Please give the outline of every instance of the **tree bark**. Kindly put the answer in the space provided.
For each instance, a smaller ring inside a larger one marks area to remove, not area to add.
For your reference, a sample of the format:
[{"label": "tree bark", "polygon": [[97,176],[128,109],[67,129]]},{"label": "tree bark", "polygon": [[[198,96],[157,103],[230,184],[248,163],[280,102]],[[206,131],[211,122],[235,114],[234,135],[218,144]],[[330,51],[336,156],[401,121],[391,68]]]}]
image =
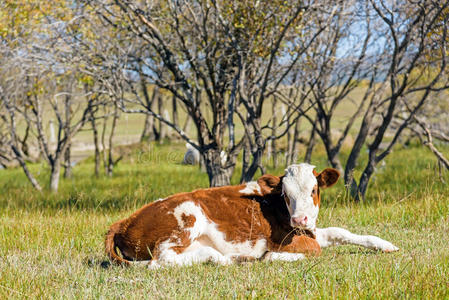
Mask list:
[{"label": "tree bark", "polygon": [[373,161],[370,160],[360,178],[360,181],[357,189],[357,193],[354,199],[358,202],[362,199],[364,199],[368,186],[369,181],[372,176],[373,175],[375,166]]},{"label": "tree bark", "polygon": [[[275,137],[277,134],[276,130],[277,120],[276,111],[277,99],[275,96],[272,103],[272,131],[271,135]],[[273,165],[273,168],[277,168],[278,164],[277,150],[276,139],[271,139],[271,153]]]},{"label": "tree bark", "polygon": [[241,182],[248,182],[252,180],[254,176],[258,169],[259,169],[263,170],[262,163],[261,165],[262,159],[263,150],[256,150],[258,151],[252,153],[252,158],[253,160],[251,164],[247,170],[244,174],[242,174]]},{"label": "tree bark", "polygon": [[100,168],[100,153],[99,144],[98,131],[96,122],[95,118],[94,113],[95,112],[91,111],[90,116],[91,116],[90,120],[93,132],[93,137],[95,150],[94,154],[95,166],[95,176],[97,177],[99,176]]},{"label": "tree bark", "polygon": [[[159,135],[157,138],[160,143],[162,143],[164,138],[166,137],[166,126],[162,121],[158,120],[158,127]],[[158,110],[159,115],[164,116],[165,116],[163,104],[163,100],[162,95],[159,95],[157,98]]]},{"label": "tree bark", "polygon": [[360,153],[363,146],[368,135],[374,115],[373,108],[373,102],[371,101],[370,106],[365,114],[357,136],[349,156],[346,163],[344,174],[344,180],[346,188],[349,189],[350,194],[352,198],[357,199],[358,190],[358,186],[356,181],[354,177],[354,171],[357,164]]},{"label": "tree bark", "polygon": [[64,134],[67,139],[66,144],[67,142],[66,148],[64,152],[64,178],[72,178],[71,150],[72,143],[71,138],[71,118],[72,120],[71,111],[71,95],[67,94],[65,98],[65,122],[64,127],[65,125]]},{"label": "tree bark", "polygon": [[141,142],[145,141],[149,141],[154,140],[154,133],[153,129],[154,119],[151,115],[147,114],[145,116],[144,126],[140,139]]},{"label": "tree bark", "polygon": [[[141,136],[140,140],[141,142],[147,140],[147,141],[151,141],[155,140],[155,135],[156,137],[155,131],[154,118],[151,114],[146,114],[145,117],[145,121],[143,130]],[[154,86],[153,93],[150,99],[147,88],[144,81],[142,80],[141,85],[142,83],[142,89],[144,96],[146,104],[152,111],[156,97],[159,97],[159,88]]]},{"label": "tree bark", "polygon": [[[106,175],[108,172],[108,165],[106,151],[106,145],[105,141],[106,137],[106,131],[107,127],[108,117],[105,117],[103,121],[102,132],[101,138],[102,148],[103,167]],[[106,112],[106,107],[105,110]]]},{"label": "tree bark", "polygon": [[292,160],[293,144],[293,138],[294,132],[293,134],[292,129],[291,127],[288,131],[287,136],[287,150],[285,154],[285,166],[288,166],[292,164]]},{"label": "tree bark", "polygon": [[172,121],[175,126],[178,126],[179,122],[178,115],[177,105],[177,101],[176,96],[173,95],[172,100]]},{"label": "tree bark", "polygon": [[251,152],[250,148],[249,141],[245,141],[243,148],[242,165],[242,170],[240,179],[240,183],[243,183],[244,181],[245,175],[249,167],[250,162]]},{"label": "tree bark", "polygon": [[209,178],[209,183],[211,187],[214,187],[230,185],[230,181],[233,168],[224,169],[221,163],[220,150],[216,149],[210,149],[203,152],[203,156],[207,173]]},{"label": "tree bark", "polygon": [[71,141],[68,141],[68,145],[65,151],[64,156],[64,178],[71,178],[72,176],[72,171],[71,152]]},{"label": "tree bark", "polygon": [[51,165],[50,184],[50,190],[54,193],[56,193],[58,190],[59,184],[61,163],[60,160],[60,155],[57,155],[56,159],[53,160]]},{"label": "tree bark", "polygon": [[115,164],[112,151],[113,149],[113,138],[114,138],[117,121],[119,117],[117,105],[114,108],[114,114],[111,127],[111,131],[109,136],[108,147],[108,155],[106,175],[110,177],[112,177],[113,173],[113,169]]},{"label": "tree bark", "polygon": [[250,146],[246,148],[251,151],[252,161],[248,168],[242,170],[242,175],[240,181],[241,182],[247,182],[252,180],[254,176],[258,169],[259,169],[263,170],[262,163],[262,158],[265,148],[265,139],[260,136],[255,138],[255,144],[252,150]]}]

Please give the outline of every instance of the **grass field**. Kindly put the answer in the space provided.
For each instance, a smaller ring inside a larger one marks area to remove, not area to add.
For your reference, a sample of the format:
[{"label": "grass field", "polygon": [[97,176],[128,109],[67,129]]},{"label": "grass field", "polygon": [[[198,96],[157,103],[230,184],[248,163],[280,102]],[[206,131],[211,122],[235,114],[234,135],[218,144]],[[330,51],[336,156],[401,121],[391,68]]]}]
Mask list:
[{"label": "grass field", "polygon": [[[181,299],[214,298],[283,298],[292,299],[315,298],[336,298],[351,299],[362,298],[389,299],[394,298],[449,299],[449,187],[438,180],[434,157],[423,147],[398,148],[387,159],[385,167],[379,169],[368,191],[367,200],[355,205],[346,196],[341,182],[334,188],[324,191],[318,227],[341,226],[357,233],[377,235],[390,241],[402,249],[398,252],[389,254],[378,253],[353,246],[344,246],[325,249],[322,256],[297,262],[260,262],[226,266],[208,264],[152,270],[141,267],[124,268],[116,265],[105,269],[99,264],[105,260],[103,242],[108,226],[117,220],[127,216],[143,204],[174,193],[208,186],[207,176],[196,167],[180,165],[184,149],[184,144],[155,145],[135,147],[132,155],[119,164],[113,178],[94,178],[92,161],[88,160],[76,166],[73,179],[61,181],[60,192],[56,195],[33,192],[20,169],[0,171],[0,299],[19,298],[102,298],[106,299],[177,298]],[[32,170],[42,182],[49,176],[45,165],[33,165]],[[312,160],[319,170],[327,166],[324,154],[320,148]],[[269,172],[275,174],[283,173],[280,168]],[[239,168],[232,182],[238,182]],[[449,155],[449,148],[444,148],[445,155]],[[447,171],[443,178],[449,182]]]}]

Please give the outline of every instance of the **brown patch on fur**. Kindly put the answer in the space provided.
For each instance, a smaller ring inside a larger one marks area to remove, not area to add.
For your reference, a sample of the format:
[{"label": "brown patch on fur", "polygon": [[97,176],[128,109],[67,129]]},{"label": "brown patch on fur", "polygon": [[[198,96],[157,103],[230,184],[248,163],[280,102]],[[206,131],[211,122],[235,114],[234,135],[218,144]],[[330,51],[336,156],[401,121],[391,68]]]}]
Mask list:
[{"label": "brown patch on fur", "polygon": [[169,241],[172,243],[177,244],[175,245],[170,248],[178,254],[182,253],[191,243],[190,238],[190,233],[184,230],[180,230],[180,231],[175,233]]},{"label": "brown patch on fur", "polygon": [[281,183],[282,181],[282,177],[272,176],[274,175],[265,174],[257,180],[262,192],[262,195],[272,194],[279,193],[279,195],[282,191],[282,187]]},{"label": "brown patch on fur", "polygon": [[186,228],[193,227],[196,220],[195,216],[191,215],[186,215],[184,212],[181,216],[181,218],[184,224],[184,228]]},{"label": "brown patch on fur", "polygon": [[307,255],[314,256],[319,256],[321,253],[321,248],[316,239],[303,235],[294,235],[290,243],[284,246],[280,247],[281,252],[299,253],[303,253]]},{"label": "brown patch on fur", "polygon": [[314,204],[320,206],[321,198],[320,192],[320,188],[327,188],[333,186],[338,180],[340,176],[340,174],[336,169],[330,168],[326,168],[321,172],[319,173],[314,170],[313,171],[318,183],[318,186],[315,186],[312,193]]}]

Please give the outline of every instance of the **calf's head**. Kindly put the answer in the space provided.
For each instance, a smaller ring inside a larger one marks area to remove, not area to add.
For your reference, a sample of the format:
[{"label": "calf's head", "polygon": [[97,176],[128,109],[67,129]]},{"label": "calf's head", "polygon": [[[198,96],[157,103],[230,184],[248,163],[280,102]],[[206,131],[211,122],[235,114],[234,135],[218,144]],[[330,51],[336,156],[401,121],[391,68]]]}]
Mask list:
[{"label": "calf's head", "polygon": [[337,181],[340,175],[338,171],[332,168],[328,168],[319,173],[314,170],[315,166],[306,163],[302,163],[297,165],[292,165],[288,167],[282,181],[282,195],[285,201],[290,214],[290,226],[297,227],[314,231],[316,227],[316,220],[318,215],[320,202],[320,188],[326,188],[334,185]]},{"label": "calf's head", "polygon": [[320,202],[320,188],[326,188],[334,185],[337,181],[340,175],[338,171],[331,168],[327,168],[319,173],[314,170],[315,166],[304,163],[289,166],[285,171],[285,175],[280,178],[268,175],[263,176],[263,182],[259,181],[259,186],[262,182],[262,190],[272,187],[271,192],[280,192],[280,196],[287,206],[290,216],[290,224],[292,227],[314,231],[316,227],[316,222],[319,210]]}]

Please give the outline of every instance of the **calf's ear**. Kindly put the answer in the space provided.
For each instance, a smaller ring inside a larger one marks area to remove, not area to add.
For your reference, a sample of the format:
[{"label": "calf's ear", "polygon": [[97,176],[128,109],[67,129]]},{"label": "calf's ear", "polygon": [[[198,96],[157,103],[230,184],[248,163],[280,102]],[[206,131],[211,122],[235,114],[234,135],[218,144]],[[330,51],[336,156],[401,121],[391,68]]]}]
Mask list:
[{"label": "calf's ear", "polygon": [[322,171],[323,172],[317,173],[314,170],[314,173],[317,179],[319,187],[322,188],[327,188],[333,186],[338,180],[340,176],[340,172],[335,169],[331,168],[327,168]]},{"label": "calf's ear", "polygon": [[269,194],[278,193],[280,194],[282,190],[281,183],[281,179],[282,178],[268,174],[261,176],[257,181],[258,185],[259,185],[263,195]]}]

